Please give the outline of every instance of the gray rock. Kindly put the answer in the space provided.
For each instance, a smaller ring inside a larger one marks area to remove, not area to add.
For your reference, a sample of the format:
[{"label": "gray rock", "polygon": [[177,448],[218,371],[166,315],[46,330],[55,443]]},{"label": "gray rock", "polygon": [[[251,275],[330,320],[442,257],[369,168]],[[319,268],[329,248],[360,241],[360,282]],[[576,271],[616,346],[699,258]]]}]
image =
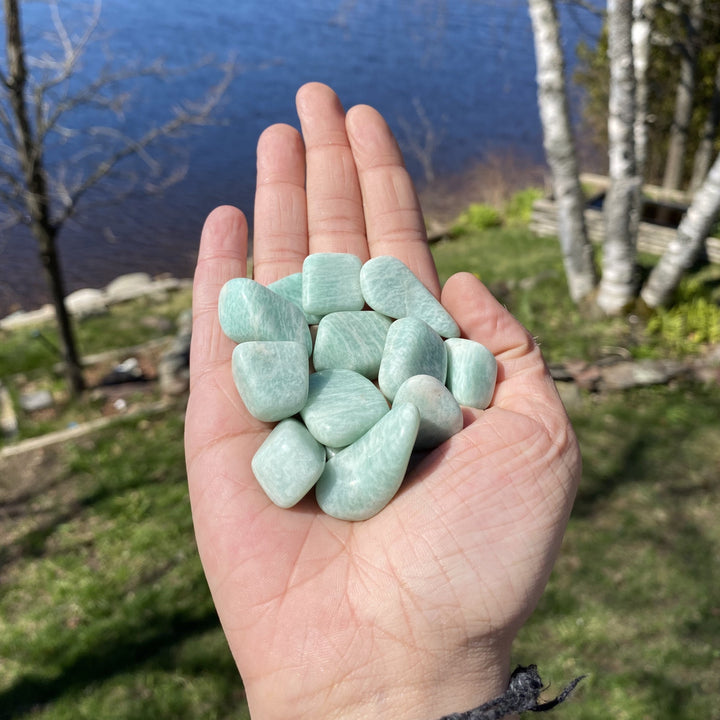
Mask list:
[{"label": "gray rock", "polygon": [[84,288],[73,292],[65,298],[65,305],[69,313],[78,317],[86,317],[94,315],[103,314],[107,311],[107,303],[105,295],[101,290],[90,288]]},{"label": "gray rock", "polygon": [[49,408],[54,404],[52,394],[47,390],[38,390],[21,394],[19,401],[21,408],[27,412],[33,412]]},{"label": "gray rock", "polygon": [[108,284],[105,289],[106,294],[109,302],[118,302],[138,297],[151,291],[153,283],[151,276],[147,273],[141,272],[137,272],[119,276]]}]

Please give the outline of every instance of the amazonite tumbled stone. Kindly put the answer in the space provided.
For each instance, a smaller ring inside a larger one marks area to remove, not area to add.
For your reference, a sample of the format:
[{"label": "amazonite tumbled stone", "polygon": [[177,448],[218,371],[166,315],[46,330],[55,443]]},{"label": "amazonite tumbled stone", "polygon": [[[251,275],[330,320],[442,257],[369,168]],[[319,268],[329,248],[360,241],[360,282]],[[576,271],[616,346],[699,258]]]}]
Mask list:
[{"label": "amazonite tumbled stone", "polygon": [[431,449],[437,447],[462,429],[463,425],[462,409],[448,388],[436,378],[428,375],[416,375],[409,378],[403,383],[395,394],[394,405],[410,402],[418,409],[420,417],[420,423],[415,445],[415,449]]},{"label": "amazonite tumbled stone", "polygon": [[485,409],[490,403],[494,392],[497,374],[497,362],[492,353],[483,344],[464,338],[452,338],[445,341],[447,352],[448,364],[446,385],[460,404],[479,409]]},{"label": "amazonite tumbled stone", "polygon": [[271,290],[295,305],[304,313],[307,323],[311,325],[319,323],[321,316],[310,313],[305,313],[303,308],[302,299],[303,275],[301,271],[284,277],[266,286]]},{"label": "amazonite tumbled stone", "polygon": [[369,260],[363,265],[360,275],[360,281],[363,295],[369,307],[392,318],[417,317],[425,322],[444,338],[459,337],[460,331],[452,317],[432,294],[402,261],[392,256],[379,256]]},{"label": "amazonite tumbled stone", "polygon": [[392,322],[390,318],[373,311],[347,311],[333,313],[323,317],[318,326],[313,353],[313,363],[316,370],[339,368],[353,370],[372,380],[377,378],[388,330]]},{"label": "amazonite tumbled stone", "polygon": [[359,521],[368,519],[382,510],[396,494],[403,480],[415,441],[420,421],[418,410],[410,402],[394,407],[364,435],[354,443],[336,454],[327,461],[322,474],[315,487],[316,498],[320,507],[326,514],[342,520]]},{"label": "amazonite tumbled stone", "polygon": [[292,417],[278,423],[257,451],[251,462],[253,473],[269,499],[277,506],[287,508],[294,506],[308,493],[322,473],[325,462],[325,448],[314,439],[302,423]]},{"label": "amazonite tumbled stone", "polygon": [[347,446],[367,432],[390,408],[382,394],[369,379],[353,371],[344,369],[329,369],[310,374],[307,401],[300,412],[305,425],[316,440],[324,445],[338,448]]},{"label": "amazonite tumbled stone", "polygon": [[289,341],[300,342],[306,347],[306,356],[312,352],[312,342],[308,324],[302,311],[295,305],[271,290],[250,278],[234,278],[225,283],[219,294],[218,303],[218,315],[222,330],[229,338],[238,343],[250,341]]},{"label": "amazonite tumbled stone", "polygon": [[405,317],[393,322],[388,331],[378,376],[378,383],[381,390],[388,399],[393,400],[398,389],[406,379],[415,375],[424,374],[437,378],[441,383],[445,382],[447,366],[447,355],[443,339],[428,325],[423,321],[414,317]]},{"label": "amazonite tumbled stone", "polygon": [[290,341],[247,341],[236,346],[232,354],[232,375],[238,391],[249,412],[257,419],[268,422],[278,421],[298,413],[304,406],[307,400],[309,383],[309,368],[307,352],[304,344]]},{"label": "amazonite tumbled stone", "polygon": [[362,262],[357,256],[346,253],[315,253],[306,257],[303,264],[303,285],[302,304],[305,312],[320,315],[341,311],[361,310],[365,303],[360,286],[360,273]]}]

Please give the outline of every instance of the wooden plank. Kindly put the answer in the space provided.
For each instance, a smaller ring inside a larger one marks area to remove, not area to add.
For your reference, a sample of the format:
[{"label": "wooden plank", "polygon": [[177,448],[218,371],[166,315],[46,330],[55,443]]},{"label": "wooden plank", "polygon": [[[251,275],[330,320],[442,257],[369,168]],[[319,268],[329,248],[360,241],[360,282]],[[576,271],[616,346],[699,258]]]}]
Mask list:
[{"label": "wooden plank", "polygon": [[[663,255],[668,245],[676,235],[676,229],[641,222],[638,231],[638,250],[656,255]],[[529,226],[532,231],[541,236],[557,236],[557,212],[554,201],[545,198],[541,198],[534,202]],[[584,213],[589,238],[591,242],[598,244],[602,243],[604,235],[603,211],[593,208],[587,208]],[[709,261],[716,264],[720,264],[720,238],[710,237],[705,240],[705,250]]]}]

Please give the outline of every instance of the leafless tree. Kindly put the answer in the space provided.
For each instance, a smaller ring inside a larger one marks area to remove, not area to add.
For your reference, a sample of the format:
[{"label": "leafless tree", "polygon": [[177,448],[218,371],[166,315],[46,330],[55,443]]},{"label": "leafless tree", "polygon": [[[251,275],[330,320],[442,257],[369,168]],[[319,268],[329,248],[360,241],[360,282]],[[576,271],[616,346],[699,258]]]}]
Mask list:
[{"label": "leafless tree", "polygon": [[[95,38],[100,16],[101,2],[97,0],[82,32],[71,32],[63,20],[58,0],[48,0],[58,51],[35,57],[29,56],[22,29],[20,3],[16,0],[4,0],[6,67],[0,67],[0,197],[6,209],[4,224],[23,223],[28,225],[36,241],[45,277],[55,310],[69,385],[74,395],[85,389],[82,366],[70,318],[65,306],[63,276],[57,242],[66,221],[82,211],[82,202],[88,194],[119,171],[130,158],[140,159],[156,176],[156,184],[161,185],[176,177],[176,169],[166,167],[150,153],[159,140],[173,137],[187,126],[207,124],[231,80],[234,70],[231,62],[222,67],[221,80],[198,102],[185,102],[173,109],[164,123],[154,126],[137,136],[125,135],[116,122],[75,129],[69,121],[75,111],[88,109],[117,116],[122,113],[131,94],[116,92],[119,85],[141,78],[164,78],[168,72],[159,60],[144,66],[103,67],[93,78],[83,82],[78,80],[83,58]],[[49,165],[46,153],[49,142],[83,140],[83,161]]]}]

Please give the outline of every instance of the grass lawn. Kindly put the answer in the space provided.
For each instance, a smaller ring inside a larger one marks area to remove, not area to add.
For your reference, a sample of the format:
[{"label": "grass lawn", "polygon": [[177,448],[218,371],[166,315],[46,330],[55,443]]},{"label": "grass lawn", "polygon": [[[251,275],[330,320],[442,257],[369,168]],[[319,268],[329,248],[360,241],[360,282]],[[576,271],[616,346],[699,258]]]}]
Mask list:
[{"label": "grass lawn", "polygon": [[[116,425],[75,444],[0,461],[0,718],[52,719],[247,718],[243,692],[212,605],[194,545],[182,456],[182,404],[162,414]],[[579,393],[569,408],[584,455],[584,477],[558,564],[538,608],[516,642],[514,662],[537,664],[551,695],[576,674],[588,674],[573,698],[552,715],[580,720],[720,720],[720,582],[716,568],[720,550],[720,386],[679,384],[604,394]],[[627,320],[604,322],[580,315],[567,299],[556,241],[533,238],[524,228],[496,228],[437,244],[433,250],[443,279],[459,268],[478,273],[541,341],[549,359],[599,358],[608,347],[624,346],[635,356],[673,354],[661,336],[649,336]],[[700,280],[715,288],[717,269],[700,269]]]}]

